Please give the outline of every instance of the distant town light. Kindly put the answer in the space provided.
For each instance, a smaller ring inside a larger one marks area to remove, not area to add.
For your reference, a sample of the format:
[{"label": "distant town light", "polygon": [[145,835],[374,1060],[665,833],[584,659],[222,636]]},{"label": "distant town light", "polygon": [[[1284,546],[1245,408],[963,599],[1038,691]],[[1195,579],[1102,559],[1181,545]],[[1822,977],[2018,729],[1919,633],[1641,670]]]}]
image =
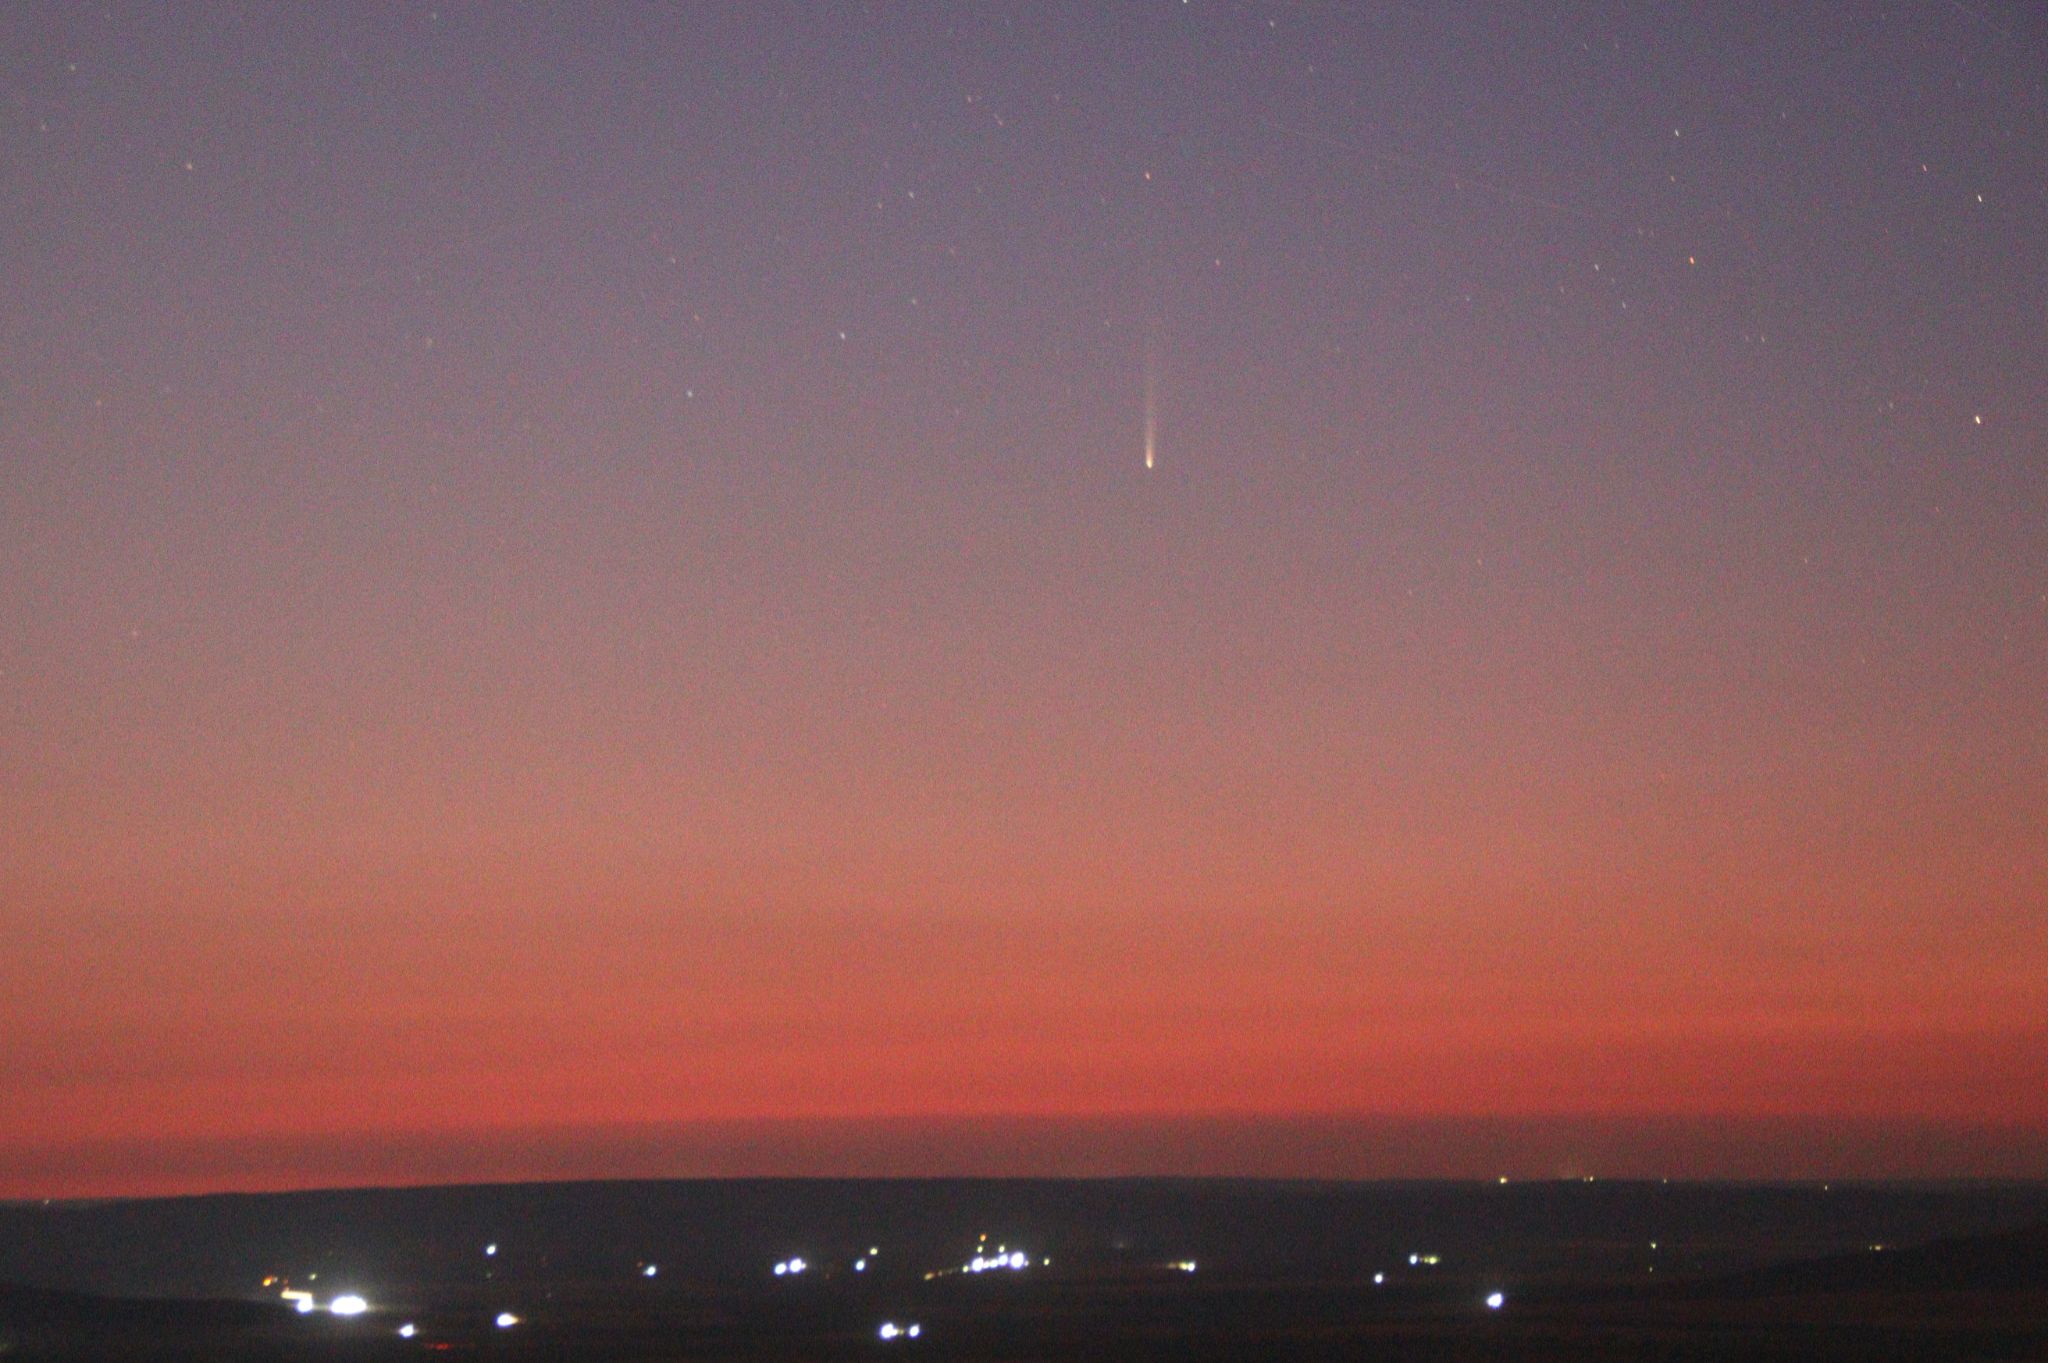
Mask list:
[{"label": "distant town light", "polygon": [[520,1323],[521,1317],[509,1311],[498,1313],[495,1319],[495,1325],[501,1329],[508,1329]]},{"label": "distant town light", "polygon": [[417,1333],[416,1326],[411,1323],[406,1323],[398,1328],[397,1333],[399,1337],[409,1339],[414,1337]]},{"label": "distant town light", "polygon": [[1385,1276],[1384,1272],[1376,1272],[1373,1276],[1373,1281],[1375,1285],[1383,1285],[1385,1281]]},{"label": "distant town light", "polygon": [[855,1272],[864,1272],[867,1266],[867,1258],[861,1258],[854,1261],[853,1268]]},{"label": "distant town light", "polygon": [[484,1249],[484,1253],[487,1257],[496,1255],[498,1251],[498,1245],[494,1242],[487,1244]]},{"label": "distant town light", "polygon": [[368,1303],[361,1295],[346,1294],[336,1297],[330,1304],[329,1309],[330,1313],[339,1316],[352,1316],[362,1314],[368,1310]]},{"label": "distant town light", "polygon": [[1502,1308],[1505,1302],[1504,1293],[1496,1291],[1486,1296],[1485,1303],[1490,1310],[1498,1310]]},{"label": "distant town light", "polygon": [[314,1303],[309,1295],[297,1298],[295,1302],[295,1310],[301,1314],[308,1314],[314,1311],[315,1307]]},{"label": "distant town light", "polygon": [[649,1263],[643,1267],[642,1272],[643,1277],[651,1278],[657,1276],[658,1268],[657,1264]]}]

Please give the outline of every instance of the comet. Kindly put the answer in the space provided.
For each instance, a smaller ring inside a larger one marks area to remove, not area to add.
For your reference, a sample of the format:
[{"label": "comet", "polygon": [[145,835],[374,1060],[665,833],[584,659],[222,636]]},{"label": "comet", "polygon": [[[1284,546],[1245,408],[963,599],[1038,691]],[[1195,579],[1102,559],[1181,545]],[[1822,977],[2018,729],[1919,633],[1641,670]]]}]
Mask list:
[{"label": "comet", "polygon": [[1146,354],[1143,440],[1144,444],[1144,466],[1149,471],[1155,467],[1156,446],[1157,372],[1156,356],[1152,346],[1148,344]]}]

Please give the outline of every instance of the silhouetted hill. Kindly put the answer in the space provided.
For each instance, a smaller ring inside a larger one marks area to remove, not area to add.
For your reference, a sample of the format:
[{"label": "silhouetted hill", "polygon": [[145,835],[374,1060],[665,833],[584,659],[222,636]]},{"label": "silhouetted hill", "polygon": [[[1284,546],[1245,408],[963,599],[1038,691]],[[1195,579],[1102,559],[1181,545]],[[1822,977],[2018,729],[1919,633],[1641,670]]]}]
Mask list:
[{"label": "silhouetted hill", "polygon": [[1877,1292],[1895,1293],[2048,1291],[2048,1220],[2007,1231],[1941,1239],[1903,1248],[1886,1246],[1746,1271],[1698,1284],[1698,1290],[1744,1296]]},{"label": "silhouetted hill", "polygon": [[[363,1363],[446,1355],[613,1363],[872,1359],[885,1322],[921,1321],[924,1333],[904,1357],[1009,1363],[1408,1360],[1523,1360],[1529,1363],[1884,1363],[2048,1358],[2048,1190],[2038,1186],[1862,1187],[1625,1184],[1351,1184],[1196,1181],[775,1181],[539,1185],[363,1191],[0,1208],[0,1342],[0,1363],[135,1359]],[[370,1309],[350,1317],[285,1308],[273,1272],[327,1303],[343,1292],[364,1294]],[[1028,1272],[959,1273],[965,1254],[1022,1245],[1038,1256]],[[775,1275],[771,1267],[798,1253],[809,1261],[803,1275]]]},{"label": "silhouetted hill", "polygon": [[1111,1268],[1191,1258],[1222,1271],[1297,1279],[1343,1277],[1402,1267],[1411,1251],[1440,1252],[1447,1272],[1500,1274],[1514,1281],[1569,1278],[1707,1275],[1858,1249],[1871,1243],[1908,1244],[2007,1228],[2048,1218],[2048,1187],[2029,1186],[1729,1185],[1559,1181],[1495,1184],[1122,1180],[762,1180],[578,1183],[337,1191],[0,1207],[0,1280],[119,1296],[254,1296],[270,1274],[358,1289],[376,1301],[398,1283],[431,1287],[630,1278],[639,1262],[658,1261],[665,1279],[743,1286],[792,1253],[843,1264],[870,1245],[882,1246],[881,1272],[919,1273],[966,1258],[980,1232],[1058,1258],[1063,1265]]},{"label": "silhouetted hill", "polygon": [[56,1327],[130,1325],[139,1327],[184,1326],[198,1321],[210,1325],[250,1325],[275,1318],[279,1310],[266,1302],[113,1298],[89,1294],[0,1283],[0,1326],[25,1327]]},{"label": "silhouetted hill", "polygon": [[278,1337],[278,1327],[288,1325],[287,1314],[278,1304],[250,1301],[126,1299],[0,1283],[0,1358],[66,1363],[72,1360],[233,1358],[238,1360],[299,1358],[307,1355],[291,1341]]}]

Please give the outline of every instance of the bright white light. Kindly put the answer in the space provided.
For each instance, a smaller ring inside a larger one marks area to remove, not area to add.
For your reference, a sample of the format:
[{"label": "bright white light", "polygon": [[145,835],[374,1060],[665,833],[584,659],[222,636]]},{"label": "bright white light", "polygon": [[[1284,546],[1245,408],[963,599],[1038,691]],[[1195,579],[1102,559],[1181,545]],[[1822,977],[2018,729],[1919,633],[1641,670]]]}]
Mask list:
[{"label": "bright white light", "polygon": [[494,1242],[486,1245],[484,1249],[485,1256],[495,1256],[498,1251],[498,1245]]},{"label": "bright white light", "polygon": [[[1030,1266],[1031,1260],[1023,1250],[986,1255],[978,1254],[964,1264],[957,1271],[975,1274],[996,1270],[1020,1271]],[[1039,1262],[1046,1264],[1051,1263],[1048,1257]]]},{"label": "bright white light", "polygon": [[1373,1281],[1375,1285],[1383,1285],[1385,1281],[1385,1276],[1384,1272],[1376,1272],[1373,1277]]},{"label": "bright white light", "polygon": [[340,1316],[351,1316],[363,1314],[368,1308],[368,1304],[364,1298],[358,1295],[349,1294],[335,1297],[328,1308],[332,1314]]},{"label": "bright white light", "polygon": [[911,1338],[918,1338],[921,1332],[921,1324],[913,1323],[907,1327],[906,1333]]},{"label": "bright white light", "polygon": [[1504,1304],[1505,1298],[1503,1293],[1496,1291],[1486,1297],[1485,1304],[1490,1310],[1500,1310]]},{"label": "bright white light", "polygon": [[412,1338],[417,1334],[416,1326],[411,1323],[407,1323],[398,1328],[396,1333],[402,1338]]},{"label": "bright white light", "polygon": [[311,1313],[315,1308],[310,1296],[300,1296],[295,1303],[295,1308],[298,1313],[305,1314]]},{"label": "bright white light", "polygon": [[1197,1265],[1196,1261],[1189,1260],[1187,1261],[1181,1261],[1173,1266],[1186,1273],[1194,1273],[1197,1269]]},{"label": "bright white light", "polygon": [[650,1263],[645,1266],[642,1270],[642,1276],[650,1278],[657,1276],[658,1266]]},{"label": "bright white light", "polygon": [[1420,1254],[1411,1253],[1408,1258],[1410,1266],[1418,1265],[1420,1261]]},{"label": "bright white light", "polygon": [[501,1329],[508,1329],[520,1323],[521,1318],[512,1312],[506,1311],[498,1314],[495,1318],[495,1325]]},{"label": "bright white light", "polygon": [[892,1322],[884,1322],[879,1329],[879,1337],[884,1340],[894,1340],[902,1331]]},{"label": "bright white light", "polygon": [[808,1266],[805,1260],[799,1257],[787,1260],[790,1273],[802,1273]]},{"label": "bright white light", "polygon": [[853,1265],[854,1272],[864,1272],[867,1265],[867,1261],[864,1257],[856,1260]]}]

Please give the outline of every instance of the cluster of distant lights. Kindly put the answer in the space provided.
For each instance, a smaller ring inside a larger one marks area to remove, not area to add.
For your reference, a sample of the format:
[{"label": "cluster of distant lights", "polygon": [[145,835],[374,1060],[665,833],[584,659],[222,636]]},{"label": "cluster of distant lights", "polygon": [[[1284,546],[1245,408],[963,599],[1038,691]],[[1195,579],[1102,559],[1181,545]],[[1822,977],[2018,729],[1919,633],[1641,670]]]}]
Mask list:
[{"label": "cluster of distant lights", "polygon": [[[998,1271],[1018,1272],[1033,1266],[1029,1256],[1022,1251],[999,1250],[995,1255],[978,1254],[956,1268],[935,1270],[924,1275],[926,1281],[954,1274],[979,1274]],[[1040,1267],[1051,1264],[1050,1257],[1038,1260]]]},{"label": "cluster of distant lights", "polygon": [[[1440,1254],[1429,1252],[1412,1252],[1406,1257],[1410,1267],[1425,1268],[1439,1266],[1443,1260]],[[1489,1293],[1482,1301],[1487,1310],[1498,1311],[1505,1306],[1507,1300],[1505,1292],[1496,1290]],[[1373,1273],[1372,1280],[1375,1286],[1385,1286],[1388,1274],[1382,1271]]]},{"label": "cluster of distant lights", "polygon": [[[1028,1254],[1000,1244],[994,1254],[978,1252],[958,1268],[926,1273],[927,1281],[948,1273],[980,1274],[997,1271],[1020,1272],[1033,1264]],[[359,1294],[345,1293],[332,1298],[326,1309],[330,1314],[342,1317],[360,1316],[371,1310],[368,1301]],[[884,1341],[920,1338],[922,1323],[885,1321],[878,1328],[878,1337]],[[311,1292],[282,1287],[281,1298],[292,1303],[299,1314],[309,1314],[319,1309]],[[813,1268],[811,1262],[800,1256],[792,1256],[771,1266],[776,1277],[798,1276]],[[1414,1251],[1407,1256],[1410,1267],[1433,1267],[1442,1263],[1440,1254]],[[521,1317],[509,1310],[496,1314],[492,1323],[499,1329],[509,1329],[523,1322]],[[1506,1303],[1505,1293],[1494,1290],[1483,1299],[1487,1310],[1501,1311]],[[879,1249],[871,1246],[866,1255],[855,1259],[851,1266],[854,1272],[865,1272],[872,1257],[879,1255]],[[1195,1260],[1179,1260],[1162,1267],[1191,1274],[1199,1268]],[[656,1278],[659,1266],[649,1261],[638,1266],[639,1277]],[[417,1326],[409,1321],[396,1329],[398,1337],[410,1339],[417,1335]],[[494,1241],[483,1248],[486,1257],[496,1257],[499,1247]],[[1385,1285],[1386,1273],[1377,1271],[1373,1276],[1374,1285]],[[1040,1265],[1051,1265],[1049,1256],[1039,1260]],[[280,1280],[266,1277],[265,1287]],[[1882,1250],[1883,1245],[1871,1245],[1871,1250]]]},{"label": "cluster of distant lights", "polygon": [[964,1264],[961,1271],[968,1273],[978,1273],[1001,1270],[1019,1271],[1030,1266],[1029,1255],[1020,1250],[988,1256],[978,1254]]},{"label": "cluster of distant lights", "polygon": [[[1000,1271],[1018,1272],[1033,1266],[1029,1254],[999,1244],[994,1254],[979,1251],[961,1266],[925,1274],[927,1280],[951,1273],[979,1274]],[[365,1298],[353,1292],[334,1296],[325,1309],[334,1316],[353,1317],[367,1313],[371,1307]],[[921,1323],[882,1322],[878,1332],[883,1341],[920,1338],[922,1331]],[[304,1315],[320,1309],[311,1292],[285,1287],[280,1295]],[[806,1258],[796,1256],[774,1263],[772,1272],[779,1277],[800,1276],[814,1267]],[[1440,1254],[1416,1251],[1407,1256],[1409,1267],[1424,1268],[1440,1265]],[[521,1317],[510,1311],[498,1313],[493,1322],[498,1329],[509,1329],[521,1323]],[[1485,1307],[1494,1312],[1504,1308],[1507,1300],[1505,1292],[1493,1291],[1482,1300]],[[853,1272],[865,1272],[880,1249],[871,1246],[865,1256],[854,1259],[851,1266]],[[1199,1265],[1191,1259],[1162,1265],[1169,1269],[1193,1274]],[[639,1276],[651,1279],[659,1273],[658,1265],[650,1262],[638,1265]],[[417,1327],[409,1322],[397,1328],[398,1336],[410,1339],[417,1335]],[[485,1257],[496,1257],[499,1247],[495,1241],[484,1246]],[[1376,1285],[1386,1285],[1387,1273],[1375,1272],[1371,1281]],[[1581,1175],[1578,1180],[1587,1184],[1596,1181],[1593,1175]],[[1870,1251],[1882,1251],[1887,1246],[1871,1243]],[[1050,1257],[1038,1259],[1040,1266],[1050,1266]],[[266,1278],[265,1287],[280,1280]],[[1660,1247],[1654,1240],[1649,1244],[1653,1251]],[[1508,1178],[1501,1176],[1497,1183],[1508,1184]],[[988,1236],[979,1237],[984,1246]]]},{"label": "cluster of distant lights", "polygon": [[[1031,1258],[1023,1250],[1012,1251],[1005,1245],[998,1245],[994,1254],[984,1252],[988,1235],[979,1235],[977,1249],[973,1257],[959,1267],[932,1271],[924,1275],[926,1281],[956,1273],[979,1274],[995,1271],[1021,1271],[1031,1266]],[[1039,1259],[1040,1266],[1051,1265],[1050,1257]]]},{"label": "cluster of distant lights", "polygon": [[[509,1329],[522,1323],[522,1318],[513,1312],[506,1311],[494,1316],[493,1325],[499,1329]],[[398,1327],[396,1333],[400,1338],[410,1339],[416,1337],[418,1330],[415,1324],[409,1322]]]},{"label": "cluster of distant lights", "polygon": [[[264,1287],[279,1286],[281,1300],[291,1303],[298,1314],[311,1314],[320,1309],[311,1291],[291,1288],[288,1280],[268,1275],[263,1280]],[[343,1293],[332,1298],[325,1309],[331,1315],[348,1318],[364,1315],[372,1309],[367,1299],[356,1293]],[[523,1317],[509,1310],[499,1312],[493,1319],[494,1327],[503,1330],[510,1329],[522,1323]],[[412,1321],[398,1326],[395,1332],[399,1338],[412,1339],[418,1335],[418,1327]],[[658,1267],[651,1262],[640,1266],[640,1276],[651,1278],[657,1275]],[[485,1245],[483,1252],[486,1257],[496,1257],[499,1245],[493,1242]]]}]

